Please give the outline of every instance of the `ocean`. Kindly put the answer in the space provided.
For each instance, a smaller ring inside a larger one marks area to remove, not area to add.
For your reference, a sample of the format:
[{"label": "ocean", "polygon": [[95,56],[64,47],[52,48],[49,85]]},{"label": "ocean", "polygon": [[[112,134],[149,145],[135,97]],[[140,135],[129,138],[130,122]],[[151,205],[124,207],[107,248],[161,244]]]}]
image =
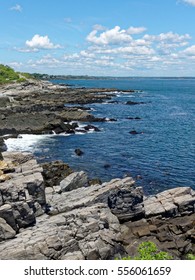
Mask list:
[{"label": "ocean", "polygon": [[[108,181],[114,178],[121,178],[125,176],[131,176],[136,179],[136,184],[143,187],[146,194],[154,194],[167,189],[180,186],[188,186],[195,189],[195,79],[191,78],[177,79],[179,78],[142,78],[124,79],[120,79],[77,80],[57,80],[52,82],[57,83],[65,83],[75,87],[100,88],[114,88],[121,91],[116,96],[112,98],[112,103],[106,102],[102,103],[86,105],[92,109],[93,116],[102,117],[113,118],[117,120],[113,122],[93,123],[102,131],[84,134],[67,135],[24,135],[23,138],[14,139],[10,139],[6,141],[9,150],[23,150],[33,152],[37,158],[39,162],[55,160],[62,160],[70,165],[70,167],[76,171],[83,170],[87,172],[90,178],[100,178],[103,182]],[[84,153],[81,157],[77,156],[74,151],[76,148],[80,148]],[[140,104],[134,105],[126,105],[126,101],[140,102]],[[122,92],[133,88],[136,92],[132,93]],[[130,131],[135,131],[139,133],[131,134]]]}]

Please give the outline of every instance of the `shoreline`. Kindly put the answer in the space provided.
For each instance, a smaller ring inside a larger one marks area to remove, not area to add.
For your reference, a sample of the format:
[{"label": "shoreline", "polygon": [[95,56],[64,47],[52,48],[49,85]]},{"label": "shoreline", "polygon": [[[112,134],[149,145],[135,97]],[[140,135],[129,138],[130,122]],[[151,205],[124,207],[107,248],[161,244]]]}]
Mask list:
[{"label": "shoreline", "polygon": [[4,260],[9,259],[21,260],[25,259],[40,260],[104,260],[129,255],[134,256],[140,243],[147,241],[153,241],[159,249],[167,252],[175,259],[186,259],[187,253],[195,254],[194,225],[195,213],[194,209],[195,201],[195,191],[187,187],[174,188],[149,197],[145,196],[142,187],[137,186],[134,180],[130,176],[123,179],[114,179],[108,182],[90,182],[86,173],[82,171],[74,173],[69,166],[59,161],[44,165],[39,165],[33,155],[29,153],[11,152],[3,152],[4,161],[0,161],[0,169],[4,174],[4,180],[0,185],[0,259]]},{"label": "shoreline", "polygon": [[[76,89],[59,86],[46,82],[38,82],[31,81],[18,85],[6,85],[0,89],[4,94],[0,96],[1,108],[0,145],[3,157],[0,158],[1,167],[0,200],[0,259],[111,259],[118,255],[135,254],[136,249],[141,241],[152,240],[162,249],[168,251],[177,259],[184,258],[189,252],[195,254],[194,224],[195,202],[195,192],[191,188],[185,187],[170,189],[149,197],[144,196],[142,187],[137,186],[133,178],[114,179],[109,182],[94,181],[90,182],[87,174],[83,171],[75,172],[65,163],[59,161],[44,165],[39,165],[32,154],[23,152],[5,152],[5,147],[3,142],[4,134],[10,131],[16,138],[20,133],[51,134],[70,133],[74,134],[81,128],[70,121],[90,123],[89,129],[97,129],[92,123],[96,122],[115,121],[105,118],[95,118],[88,107],[90,103],[110,100],[118,92],[114,89]],[[66,104],[73,104],[73,107],[63,106]],[[19,248],[14,252],[12,247]]]}]

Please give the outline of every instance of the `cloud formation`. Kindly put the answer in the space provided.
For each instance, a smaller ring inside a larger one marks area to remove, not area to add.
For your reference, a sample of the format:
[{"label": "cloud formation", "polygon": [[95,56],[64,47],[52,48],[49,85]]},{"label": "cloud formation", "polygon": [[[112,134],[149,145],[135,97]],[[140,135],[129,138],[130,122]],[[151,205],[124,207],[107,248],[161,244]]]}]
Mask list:
[{"label": "cloud formation", "polygon": [[13,10],[18,12],[22,12],[22,7],[18,4],[16,4],[16,5],[10,8],[10,10]]},{"label": "cloud formation", "polygon": [[60,45],[54,45],[50,40],[47,35],[45,36],[41,36],[37,34],[36,35],[35,34],[31,40],[27,40],[26,43],[25,43],[28,49],[28,50],[32,50],[36,51],[34,50],[45,49],[55,49],[60,48]]},{"label": "cloud formation", "polygon": [[[130,27],[123,30],[119,25],[109,29],[97,23],[85,38],[86,42],[82,45],[78,46],[70,51],[69,47],[64,54],[57,53],[53,54],[49,51],[53,49],[62,48],[58,45],[52,43],[48,36],[34,35],[31,40],[26,40],[26,48],[18,50],[24,52],[40,52],[36,60],[29,60],[27,66],[36,71],[43,69],[56,69],[56,73],[61,70],[64,74],[106,75],[115,76],[148,75],[154,75],[154,73],[161,73],[161,75],[169,75],[169,73],[181,73],[190,67],[195,67],[195,45],[190,44],[191,36],[188,34],[181,34],[170,31],[165,33],[155,34],[146,33],[146,27]],[[48,50],[48,55],[41,56],[41,50]]]},{"label": "cloud formation", "polygon": [[97,28],[91,32],[90,33],[87,37],[87,41],[98,45],[104,45],[113,44],[113,45],[125,43],[131,42],[132,38],[127,32],[127,31],[122,29],[118,26],[115,26],[114,28],[103,32],[97,36],[98,30],[101,30]]},{"label": "cloud formation", "polygon": [[195,0],[184,0],[182,1],[190,5],[195,6]]}]

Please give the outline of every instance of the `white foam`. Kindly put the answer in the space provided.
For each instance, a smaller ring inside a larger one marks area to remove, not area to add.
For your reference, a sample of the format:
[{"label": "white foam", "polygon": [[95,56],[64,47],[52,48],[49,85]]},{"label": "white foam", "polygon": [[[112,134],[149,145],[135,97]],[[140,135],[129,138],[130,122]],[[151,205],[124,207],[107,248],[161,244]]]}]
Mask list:
[{"label": "white foam", "polygon": [[16,138],[9,138],[6,140],[5,141],[8,151],[31,151],[31,152],[35,150],[38,143],[44,139],[52,137],[52,135],[37,135],[27,134],[23,134]]}]

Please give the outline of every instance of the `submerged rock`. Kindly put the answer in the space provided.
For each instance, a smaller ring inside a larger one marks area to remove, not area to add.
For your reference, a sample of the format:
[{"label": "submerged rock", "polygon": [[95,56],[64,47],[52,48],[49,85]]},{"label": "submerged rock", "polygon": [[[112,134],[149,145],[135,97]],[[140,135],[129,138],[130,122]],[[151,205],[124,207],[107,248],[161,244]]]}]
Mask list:
[{"label": "submerged rock", "polygon": [[77,148],[76,150],[75,148],[75,154],[78,156],[80,156],[84,154],[84,153],[81,149]]}]

